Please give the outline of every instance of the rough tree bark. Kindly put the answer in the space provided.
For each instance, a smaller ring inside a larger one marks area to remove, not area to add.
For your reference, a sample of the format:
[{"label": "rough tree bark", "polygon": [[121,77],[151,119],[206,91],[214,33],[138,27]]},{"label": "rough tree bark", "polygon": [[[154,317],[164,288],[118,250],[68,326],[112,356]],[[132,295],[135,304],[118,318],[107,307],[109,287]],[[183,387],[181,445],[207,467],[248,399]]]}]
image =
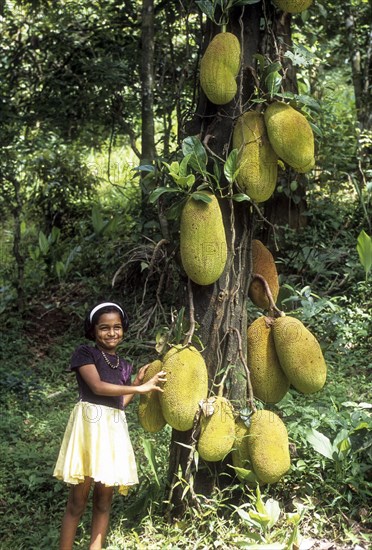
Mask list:
[{"label": "rough tree bark", "polygon": [[154,115],[153,111],[154,105],[154,14],[154,4],[153,0],[143,0],[142,7],[141,49],[141,73],[142,95],[142,113],[141,118],[142,122],[141,141],[142,145],[141,156],[141,164],[151,164],[156,157],[154,130]]}]

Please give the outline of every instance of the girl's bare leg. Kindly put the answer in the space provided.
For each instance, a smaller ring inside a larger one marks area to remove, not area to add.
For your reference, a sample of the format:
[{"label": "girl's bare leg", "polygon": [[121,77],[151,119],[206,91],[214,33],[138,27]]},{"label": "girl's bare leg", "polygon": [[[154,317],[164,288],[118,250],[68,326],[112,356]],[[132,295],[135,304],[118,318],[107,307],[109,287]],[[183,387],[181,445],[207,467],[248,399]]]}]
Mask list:
[{"label": "girl's bare leg", "polygon": [[92,480],[90,477],[86,477],[84,482],[77,485],[71,486],[67,504],[62,523],[59,550],[72,550],[77,528],[81,517],[85,509],[87,501]]},{"label": "girl's bare leg", "polygon": [[91,534],[91,538],[89,550],[101,550],[103,544],[105,539],[109,523],[113,491],[113,487],[107,487],[100,483],[95,483],[93,495],[93,510]]}]

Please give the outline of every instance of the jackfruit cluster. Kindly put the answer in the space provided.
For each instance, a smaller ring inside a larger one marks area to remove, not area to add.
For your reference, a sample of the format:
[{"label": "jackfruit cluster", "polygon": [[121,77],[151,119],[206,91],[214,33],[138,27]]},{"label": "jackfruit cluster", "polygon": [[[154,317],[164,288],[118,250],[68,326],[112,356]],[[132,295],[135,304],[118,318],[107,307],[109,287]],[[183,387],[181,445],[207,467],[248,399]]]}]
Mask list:
[{"label": "jackfruit cluster", "polygon": [[239,171],[237,177],[237,183],[240,189],[245,193],[253,200],[259,203],[268,200],[273,193],[275,189],[277,178],[278,157],[271,145],[268,138],[263,114],[253,111],[248,111],[238,118],[233,134],[233,148],[238,149],[238,165]]},{"label": "jackfruit cluster", "polygon": [[182,431],[186,431],[192,428],[195,415],[198,409],[200,401],[207,398],[208,386],[208,380],[207,367],[201,354],[192,346],[184,347],[180,345],[175,345],[164,355],[162,368],[166,373],[167,380],[164,384],[162,393],[159,393],[159,399],[163,415],[167,423],[176,430]]},{"label": "jackfruit cluster", "polygon": [[273,325],[273,336],[277,355],[279,359],[280,365],[293,387],[302,393],[309,394],[319,391],[325,384],[327,373],[327,366],[319,343],[316,338],[303,324],[300,320],[292,317],[284,316],[276,319]]},{"label": "jackfruit cluster", "polygon": [[220,207],[216,196],[209,192],[202,192],[212,200],[209,203],[190,197],[182,210],[180,226],[180,246],[181,262],[186,273],[191,280],[200,285],[208,285],[213,283],[218,280],[224,270],[227,258],[227,246],[224,226]]},{"label": "jackfruit cluster", "polygon": [[201,429],[197,447],[200,457],[207,461],[213,462],[222,460],[231,450],[233,446],[235,438],[235,423],[232,406],[227,399],[221,396],[217,396],[208,399],[205,404],[205,412],[201,413],[200,427]]},{"label": "jackfruit cluster", "polygon": [[213,104],[222,105],[229,103],[234,97],[237,91],[237,87],[236,78],[239,72],[240,64],[241,50],[239,40],[234,34],[227,32],[221,32],[215,36],[208,45],[204,54],[201,60],[200,71],[200,84],[206,96]]},{"label": "jackfruit cluster", "polygon": [[307,172],[313,168],[315,163],[314,154],[314,136],[310,125],[305,116],[286,103],[275,101],[268,106],[264,114],[265,122],[269,139],[272,146],[279,158],[280,158],[299,173],[303,173]]},{"label": "jackfruit cluster", "polygon": [[290,460],[288,434],[285,425],[278,415],[269,410],[257,410],[251,417],[248,432],[248,445],[250,461],[254,472],[259,480],[263,483],[277,483],[281,478],[290,468]]},{"label": "jackfruit cluster", "polygon": [[249,327],[247,331],[247,362],[250,373],[252,387],[254,396],[264,402],[273,404],[278,403],[282,399],[289,389],[290,383],[287,377],[281,367],[274,343],[274,339],[270,320],[263,316],[255,320]]},{"label": "jackfruit cluster", "polygon": [[[258,239],[252,239],[252,274],[256,274],[261,275],[265,279],[269,286],[274,302],[276,302],[279,292],[279,284],[278,275],[274,259],[268,248]],[[257,278],[253,278],[250,284],[248,294],[253,303],[258,307],[264,309],[268,309],[270,305],[263,283]]]},{"label": "jackfruit cluster", "polygon": [[[166,421],[163,415],[159,398],[159,393],[156,391],[152,391],[146,394],[141,394],[138,409],[138,416],[141,426],[147,431],[153,433],[160,431],[166,424]],[[162,370],[163,366],[161,360],[156,360],[151,363],[147,369],[143,379],[143,383],[147,382],[160,371]]]},{"label": "jackfruit cluster", "polygon": [[307,9],[313,2],[313,0],[274,0],[274,2],[278,8],[285,12],[295,14],[299,13]]}]

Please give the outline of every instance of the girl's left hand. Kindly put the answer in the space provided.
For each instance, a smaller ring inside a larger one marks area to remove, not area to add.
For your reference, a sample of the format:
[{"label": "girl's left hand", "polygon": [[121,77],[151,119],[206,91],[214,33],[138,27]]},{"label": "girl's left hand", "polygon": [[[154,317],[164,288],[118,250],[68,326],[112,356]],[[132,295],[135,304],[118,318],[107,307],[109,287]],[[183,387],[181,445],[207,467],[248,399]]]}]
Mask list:
[{"label": "girl's left hand", "polygon": [[150,363],[147,364],[140,368],[133,383],[134,385],[138,385],[142,384],[144,377],[145,374],[147,370],[150,365]]}]

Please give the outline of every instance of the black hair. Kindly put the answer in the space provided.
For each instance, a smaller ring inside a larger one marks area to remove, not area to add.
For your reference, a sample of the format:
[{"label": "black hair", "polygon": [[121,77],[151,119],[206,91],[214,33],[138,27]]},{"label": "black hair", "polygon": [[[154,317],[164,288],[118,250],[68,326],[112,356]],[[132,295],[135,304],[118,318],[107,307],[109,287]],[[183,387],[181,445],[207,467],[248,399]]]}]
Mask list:
[{"label": "black hair", "polygon": [[99,319],[102,314],[115,312],[119,314],[122,324],[123,328],[123,332],[127,332],[129,325],[129,319],[127,314],[123,308],[118,304],[113,303],[113,305],[106,305],[99,309],[93,314],[92,319],[90,319],[91,313],[95,307],[97,307],[102,301],[91,308],[87,313],[84,322],[84,333],[86,338],[93,341],[95,341],[94,328],[97,324]]}]

